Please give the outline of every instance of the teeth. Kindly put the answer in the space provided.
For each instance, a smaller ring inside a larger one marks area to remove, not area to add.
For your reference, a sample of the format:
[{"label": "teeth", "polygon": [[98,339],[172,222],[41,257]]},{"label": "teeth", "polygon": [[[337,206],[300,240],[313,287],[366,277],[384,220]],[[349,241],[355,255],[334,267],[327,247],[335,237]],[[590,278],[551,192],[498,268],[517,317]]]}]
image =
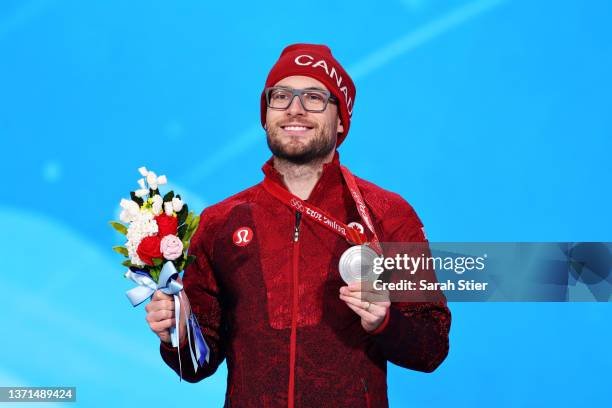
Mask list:
[{"label": "teeth", "polygon": [[284,127],[285,130],[294,131],[304,131],[308,129],[307,127],[299,126],[288,126]]}]

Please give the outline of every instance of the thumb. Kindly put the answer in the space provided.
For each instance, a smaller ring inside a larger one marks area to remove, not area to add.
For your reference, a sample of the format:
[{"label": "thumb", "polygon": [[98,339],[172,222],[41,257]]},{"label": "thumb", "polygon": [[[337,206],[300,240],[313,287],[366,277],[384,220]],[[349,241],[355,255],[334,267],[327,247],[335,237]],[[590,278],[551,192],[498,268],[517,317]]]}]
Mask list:
[{"label": "thumb", "polygon": [[172,296],[168,295],[164,293],[160,290],[156,290],[153,295],[152,299],[155,300],[169,300],[173,299]]}]

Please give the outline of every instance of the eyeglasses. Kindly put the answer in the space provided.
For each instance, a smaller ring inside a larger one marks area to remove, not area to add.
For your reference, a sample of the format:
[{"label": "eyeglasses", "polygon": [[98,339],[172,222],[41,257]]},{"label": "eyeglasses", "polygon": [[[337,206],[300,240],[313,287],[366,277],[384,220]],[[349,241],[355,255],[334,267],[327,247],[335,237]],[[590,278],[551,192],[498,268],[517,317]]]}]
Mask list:
[{"label": "eyeglasses", "polygon": [[304,110],[308,112],[324,112],[329,102],[337,103],[338,99],[326,90],[316,88],[296,89],[278,86],[280,87],[270,87],[265,89],[266,102],[269,108],[279,110],[286,110],[291,104],[295,96],[298,96]]}]

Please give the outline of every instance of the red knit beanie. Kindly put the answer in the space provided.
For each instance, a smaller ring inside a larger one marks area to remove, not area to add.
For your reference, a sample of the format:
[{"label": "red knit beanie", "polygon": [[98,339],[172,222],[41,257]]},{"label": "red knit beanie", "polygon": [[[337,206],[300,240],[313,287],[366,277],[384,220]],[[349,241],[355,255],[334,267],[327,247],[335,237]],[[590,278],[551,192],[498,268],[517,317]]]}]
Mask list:
[{"label": "red knit beanie", "polygon": [[[307,76],[318,80],[324,84],[331,93],[337,98],[340,115],[344,130],[338,137],[337,146],[339,146],[345,138],[349,130],[351,117],[356,93],[354,83],[348,74],[333,56],[330,49],[326,45],[304,44],[293,44],[286,47],[282,52],[279,59],[272,68],[265,83],[265,87],[273,86],[285,77],[298,75]],[[261,96],[261,124],[265,127],[267,105],[264,91]]]}]

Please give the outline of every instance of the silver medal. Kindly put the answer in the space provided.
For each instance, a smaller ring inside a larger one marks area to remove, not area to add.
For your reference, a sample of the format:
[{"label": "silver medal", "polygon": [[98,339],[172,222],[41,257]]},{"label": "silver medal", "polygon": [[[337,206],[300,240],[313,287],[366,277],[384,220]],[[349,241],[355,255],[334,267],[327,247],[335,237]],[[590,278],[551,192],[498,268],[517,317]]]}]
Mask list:
[{"label": "silver medal", "polygon": [[374,259],[378,257],[377,253],[372,249],[366,245],[358,245],[348,248],[341,256],[339,262],[339,271],[343,280],[348,284],[365,280],[374,280],[374,276],[373,267]]}]

